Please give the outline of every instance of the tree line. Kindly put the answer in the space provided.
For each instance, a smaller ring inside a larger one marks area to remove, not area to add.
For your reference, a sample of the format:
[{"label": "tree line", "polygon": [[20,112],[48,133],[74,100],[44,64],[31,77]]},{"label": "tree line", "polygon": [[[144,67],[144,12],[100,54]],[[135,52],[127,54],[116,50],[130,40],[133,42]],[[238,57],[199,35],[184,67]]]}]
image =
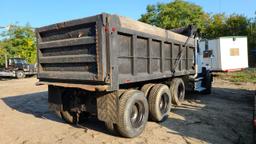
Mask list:
[{"label": "tree line", "polygon": [[0,66],[4,66],[5,62],[5,57],[10,58],[17,57],[26,59],[28,62],[33,64],[36,63],[36,40],[34,30],[29,24],[28,24],[24,26],[12,25],[8,26],[8,28],[2,32],[0,34]]},{"label": "tree line", "polygon": [[[160,3],[153,5],[148,5],[146,9],[148,11],[144,14],[142,14],[139,20],[140,21],[153,25],[166,29],[172,29],[187,26],[191,24],[196,25],[200,29],[203,38],[211,39],[222,36],[248,36],[249,54],[251,49],[256,48],[256,14],[254,18],[249,18],[243,15],[238,14],[226,15],[225,13],[221,13],[213,14],[205,12],[201,6],[182,0],[175,0],[168,3]],[[10,25],[8,29],[0,33],[0,65],[4,65],[5,54],[9,57],[18,57],[25,58],[28,62],[32,63],[36,63],[36,40],[33,28],[29,25],[24,26]]]}]

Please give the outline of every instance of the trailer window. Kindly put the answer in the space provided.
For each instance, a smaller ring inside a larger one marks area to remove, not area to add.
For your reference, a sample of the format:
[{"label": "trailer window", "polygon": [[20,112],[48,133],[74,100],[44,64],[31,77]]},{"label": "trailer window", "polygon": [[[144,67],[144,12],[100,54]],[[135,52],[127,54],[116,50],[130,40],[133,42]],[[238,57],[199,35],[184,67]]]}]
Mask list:
[{"label": "trailer window", "polygon": [[21,59],[14,59],[14,62],[17,64],[26,64],[27,62],[25,60]]},{"label": "trailer window", "polygon": [[230,48],[230,56],[239,56],[239,48]]}]

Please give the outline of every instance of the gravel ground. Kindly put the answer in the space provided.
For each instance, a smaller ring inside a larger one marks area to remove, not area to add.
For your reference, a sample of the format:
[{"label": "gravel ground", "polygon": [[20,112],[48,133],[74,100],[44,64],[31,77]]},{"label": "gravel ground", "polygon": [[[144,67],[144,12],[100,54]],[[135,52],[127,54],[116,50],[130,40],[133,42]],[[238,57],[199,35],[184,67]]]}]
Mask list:
[{"label": "gravel ground", "polygon": [[245,83],[235,84],[218,79],[214,79],[213,89],[213,93],[209,95],[192,94],[187,96],[187,99],[182,106],[173,108],[169,115],[169,117],[165,122],[161,123],[148,122],[144,133],[139,137],[131,139],[123,138],[109,134],[105,128],[103,123],[93,118],[89,119],[83,126],[88,128],[88,130],[76,127],[66,124],[54,114],[48,111],[47,98],[47,86],[35,86],[36,78],[21,79],[23,80],[9,79],[0,79],[0,144],[56,144],[71,144],[100,143],[105,144],[109,143],[118,144],[124,143],[135,144],[157,144],[161,143],[176,144],[195,144],[202,143],[225,144],[248,144],[252,143],[252,132],[253,98],[255,91],[256,85],[251,83]]}]

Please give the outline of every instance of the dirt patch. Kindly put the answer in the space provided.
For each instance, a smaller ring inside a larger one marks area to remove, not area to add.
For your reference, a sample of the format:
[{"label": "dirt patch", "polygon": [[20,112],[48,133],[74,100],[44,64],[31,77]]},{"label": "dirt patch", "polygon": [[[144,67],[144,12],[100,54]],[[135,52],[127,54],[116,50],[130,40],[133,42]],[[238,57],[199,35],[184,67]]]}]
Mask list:
[{"label": "dirt patch", "polygon": [[165,122],[161,123],[148,122],[145,130],[143,134],[137,138],[129,139],[123,138],[109,134],[105,128],[103,123],[93,118],[89,119],[83,126],[87,127],[88,131],[82,128],[73,127],[65,123],[55,115],[48,111],[47,98],[47,86],[42,86],[38,87],[34,85],[37,80],[34,78],[18,80],[15,79],[0,81],[0,140],[2,144],[17,143],[25,144],[46,143],[65,143],[69,144],[100,143],[104,144],[111,143],[117,144],[124,143],[142,144],[145,143],[153,144],[157,143],[180,144],[207,143],[220,143],[231,144],[236,143],[243,144],[252,143],[252,126],[251,124],[253,112],[253,96],[255,93],[255,84],[247,83],[234,84],[230,82],[214,79],[213,92],[211,95],[205,95],[195,94],[187,96],[187,99],[181,107],[173,108],[168,118]]}]

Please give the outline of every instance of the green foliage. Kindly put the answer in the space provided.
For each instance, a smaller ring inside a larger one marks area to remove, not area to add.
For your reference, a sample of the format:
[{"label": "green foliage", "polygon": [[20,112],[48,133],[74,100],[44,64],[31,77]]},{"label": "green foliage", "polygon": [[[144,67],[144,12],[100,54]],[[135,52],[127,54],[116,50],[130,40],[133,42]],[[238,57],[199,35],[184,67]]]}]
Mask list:
[{"label": "green foliage", "polygon": [[236,72],[222,73],[217,73],[215,74],[216,76],[221,78],[222,79],[227,80],[233,82],[247,82],[256,83],[256,69],[254,68],[250,68],[248,69]]},{"label": "green foliage", "polygon": [[[0,67],[3,67],[5,63],[5,58],[6,50],[4,48],[0,47]],[[1,42],[0,45],[1,47]]]},{"label": "green foliage", "polygon": [[216,14],[211,16],[210,19],[205,27],[206,27],[204,32],[203,35],[204,38],[214,38],[219,37],[223,35],[223,29],[225,28],[224,24],[225,26],[225,14],[221,13],[223,14]]},{"label": "green foliage", "polygon": [[175,0],[174,2],[166,3],[167,4],[159,3],[156,5],[148,5],[147,8],[147,13],[142,15],[140,19],[139,20],[143,22],[158,26],[166,29],[170,29],[187,26],[187,25],[192,24],[196,25],[196,26],[202,30],[204,30],[205,21],[206,22],[207,22],[209,18],[208,16],[203,10],[200,6],[181,0]]},{"label": "green foliage", "polygon": [[245,16],[236,14],[233,14],[229,16],[227,16],[224,14],[214,14],[216,15],[212,15],[210,18],[209,24],[205,26],[206,30],[204,33],[204,37],[207,38],[214,38],[224,36],[246,36],[248,33],[249,20]]},{"label": "green foliage", "polygon": [[250,23],[248,29],[248,40],[249,48],[256,48],[256,16],[255,14],[255,18],[251,18],[250,21]]},{"label": "green foliage", "polygon": [[[173,2],[165,3],[159,3],[155,5],[147,5],[147,12],[141,16],[140,21],[161,27],[165,29],[170,29],[188,26],[189,24],[193,24],[197,26],[202,32],[204,38],[214,38],[224,36],[244,36],[248,35],[249,30],[248,28],[252,21],[246,17],[242,15],[234,14],[227,16],[223,13],[219,14],[208,14],[203,11],[202,7],[186,1],[180,0],[174,0]],[[255,31],[255,19],[253,19],[253,31]]]},{"label": "green foliage", "polygon": [[234,14],[230,16],[229,16],[226,21],[225,26],[226,24],[226,32],[225,30],[226,35],[230,35],[234,36],[239,35],[237,36],[241,35],[239,36],[243,35],[241,36],[247,35],[247,30],[249,23],[249,21],[246,16]]},{"label": "green foliage", "polygon": [[35,35],[33,30],[30,25],[23,26],[11,25],[8,29],[0,34],[0,35],[2,38],[1,42],[0,43],[0,54],[1,58],[0,61],[0,65],[3,65],[4,63],[4,56],[6,53],[8,57],[20,57],[25,59],[29,62],[31,63],[35,63],[36,61],[36,54]]}]

